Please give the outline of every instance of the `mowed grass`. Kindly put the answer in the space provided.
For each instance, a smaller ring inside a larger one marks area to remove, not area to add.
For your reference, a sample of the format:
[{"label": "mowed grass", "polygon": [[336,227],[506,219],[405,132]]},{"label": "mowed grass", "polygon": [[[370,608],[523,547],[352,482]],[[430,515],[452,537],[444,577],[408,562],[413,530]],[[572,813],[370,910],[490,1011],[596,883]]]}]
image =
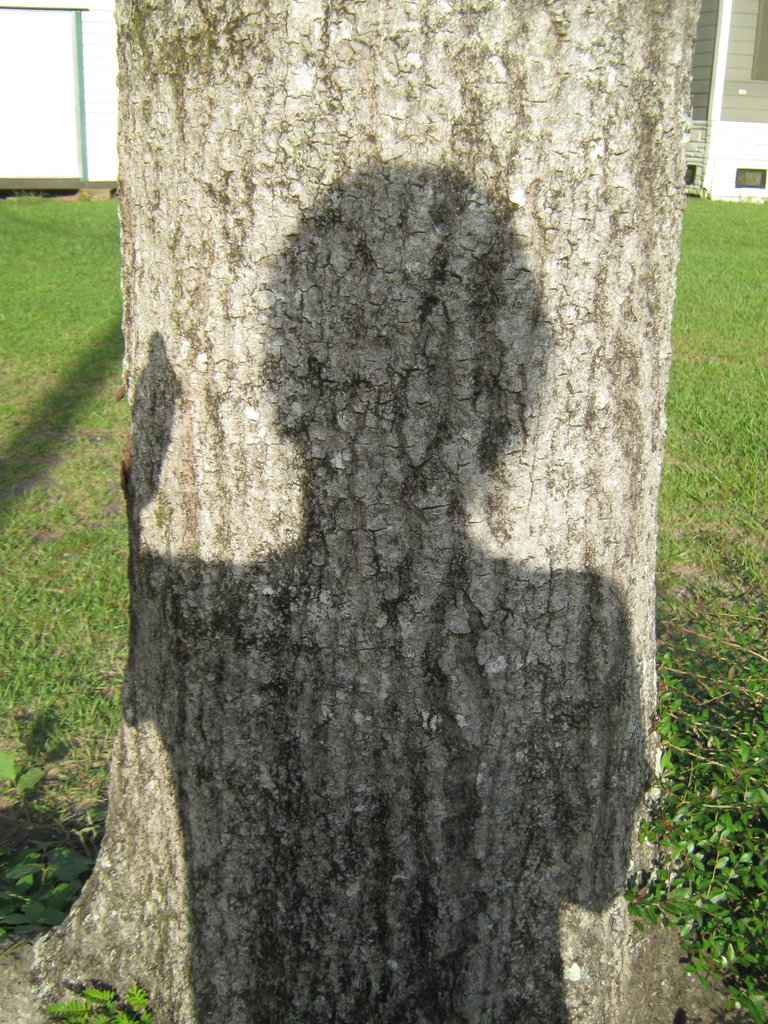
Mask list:
[{"label": "mowed grass", "polygon": [[122,351],[118,227],[115,203],[25,198],[0,202],[0,522],[0,751],[15,754],[17,773],[34,766],[45,771],[39,782],[26,792],[0,786],[0,839],[26,834],[23,825],[78,826],[104,798],[107,758],[118,719],[119,687],[126,653],[127,601],[125,524],[117,473],[121,439],[127,429],[127,409],[114,398],[121,379]]},{"label": "mowed grass", "polygon": [[[660,806],[646,834],[662,844],[662,862],[656,876],[641,881],[632,904],[640,920],[663,918],[684,927],[695,969],[721,972],[754,1020],[762,1020],[768,970],[766,881],[762,850],[768,814],[766,785],[768,569],[768,293],[764,284],[768,207],[691,201],[686,216],[675,319],[667,452],[662,490],[659,559],[660,732],[666,746]],[[115,205],[31,199],[0,203],[0,349],[3,401],[0,417],[0,543],[2,550],[0,653],[0,779],[0,875],[0,932],[5,892],[8,930],[36,927],[29,906],[43,907],[53,922],[64,904],[46,901],[42,877],[77,877],[63,853],[3,853],[1,846],[31,844],[22,824],[88,829],[105,797],[106,761],[119,714],[118,700],[127,633],[126,540],[116,469],[128,417],[125,403],[115,403],[121,355],[117,228]],[[49,862],[27,888],[31,864]]]},{"label": "mowed grass", "polygon": [[668,401],[669,423],[662,494],[659,563],[662,576],[684,565],[689,571],[727,578],[730,587],[740,573],[750,586],[757,583],[767,564],[766,542],[768,481],[765,458],[768,453],[768,295],[765,260],[768,255],[768,205],[712,203],[692,199],[686,213],[673,333],[673,360]]}]

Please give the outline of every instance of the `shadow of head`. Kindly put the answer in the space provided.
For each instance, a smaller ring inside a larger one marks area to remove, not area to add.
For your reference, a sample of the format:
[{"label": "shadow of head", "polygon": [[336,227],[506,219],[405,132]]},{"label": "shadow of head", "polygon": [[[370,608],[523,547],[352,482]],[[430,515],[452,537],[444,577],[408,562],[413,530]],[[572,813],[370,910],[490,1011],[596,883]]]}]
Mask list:
[{"label": "shadow of head", "polygon": [[489,473],[504,455],[522,446],[542,388],[548,341],[535,282],[513,228],[514,208],[501,209],[459,172],[430,166],[393,164],[364,169],[330,187],[317,204],[301,218],[276,265],[269,287],[273,295],[264,375],[282,430],[296,442],[306,462],[316,468],[335,459],[360,476],[376,467],[380,474],[370,489],[393,483],[410,467],[442,467],[442,489],[459,495],[479,473]]}]

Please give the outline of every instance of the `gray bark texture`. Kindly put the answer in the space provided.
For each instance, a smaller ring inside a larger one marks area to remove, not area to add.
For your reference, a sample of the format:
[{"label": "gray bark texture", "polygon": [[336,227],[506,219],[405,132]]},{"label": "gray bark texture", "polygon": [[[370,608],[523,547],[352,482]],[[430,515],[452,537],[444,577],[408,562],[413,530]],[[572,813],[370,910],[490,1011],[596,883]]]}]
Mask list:
[{"label": "gray bark texture", "polygon": [[121,184],[127,384],[132,405],[132,463],[126,474],[131,546],[131,652],[112,771],[107,836],[94,874],[67,922],[39,945],[36,970],[47,993],[90,979],[151,990],[157,1024],[584,1024],[621,1021],[629,931],[621,892],[633,864],[635,827],[654,781],[654,549],[669,335],[681,208],[682,148],[695,10],[684,0],[178,0],[118,3],[121,98]]}]

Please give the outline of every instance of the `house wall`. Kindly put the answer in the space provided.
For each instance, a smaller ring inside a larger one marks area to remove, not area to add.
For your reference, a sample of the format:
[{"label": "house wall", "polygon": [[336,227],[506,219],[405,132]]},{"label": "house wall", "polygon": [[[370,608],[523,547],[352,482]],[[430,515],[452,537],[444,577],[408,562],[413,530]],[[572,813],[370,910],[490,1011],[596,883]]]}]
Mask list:
[{"label": "house wall", "polygon": [[736,171],[740,168],[768,169],[768,124],[752,122],[712,122],[710,127],[709,146],[703,189],[714,199],[747,200],[764,200],[768,198],[768,189],[746,188],[735,188]]},{"label": "house wall", "polygon": [[698,21],[692,67],[692,115],[695,122],[706,121],[709,117],[710,94],[712,85],[718,17],[719,0],[702,0],[701,13]]},{"label": "house wall", "polygon": [[[0,108],[0,188],[75,187],[83,184],[114,183],[117,178],[116,135],[117,131],[116,40],[112,0],[23,0],[14,5],[0,3],[0,20],[13,34],[13,48],[0,63],[0,90],[6,98],[5,108]],[[72,26],[71,33],[48,31],[53,22]],[[76,27],[79,18],[79,46]]]},{"label": "house wall", "polygon": [[725,121],[759,123],[768,124],[768,81],[752,80],[752,66],[760,0],[733,0],[733,9],[726,65],[724,90],[720,118]]},{"label": "house wall", "polygon": [[[689,192],[705,194],[715,199],[738,200],[768,200],[768,189],[736,187],[736,176],[739,169],[768,170],[768,81],[752,80],[752,72],[760,0],[703,0],[695,45],[692,84],[693,118],[686,155],[687,168],[695,167],[695,177],[688,187]],[[762,17],[768,16],[768,0],[762,0],[766,8]]]},{"label": "house wall", "polygon": [[692,121],[686,151],[686,175],[691,166],[695,167],[695,173],[692,181],[686,178],[687,187],[686,191],[691,194],[701,194],[704,178],[710,123],[705,120]]},{"label": "house wall", "polygon": [[83,56],[84,67],[86,135],[88,144],[88,177],[91,182],[114,182],[117,178],[117,69],[116,36],[113,0],[99,0],[90,4],[90,9],[82,14]]},{"label": "house wall", "polygon": [[[71,11],[53,11],[0,9],[0,93],[5,98],[0,110],[0,178],[54,175],[77,178],[81,172],[81,125],[77,101],[77,68],[76,19]],[[29,59],[27,41],[32,36],[35,41],[35,62]]]},{"label": "house wall", "polygon": [[[702,0],[696,35],[692,65],[692,121],[686,153],[686,174],[687,190],[691,193],[698,194],[702,191],[709,133],[710,107],[713,83],[720,0]],[[688,178],[690,167],[695,167],[693,181]]]}]

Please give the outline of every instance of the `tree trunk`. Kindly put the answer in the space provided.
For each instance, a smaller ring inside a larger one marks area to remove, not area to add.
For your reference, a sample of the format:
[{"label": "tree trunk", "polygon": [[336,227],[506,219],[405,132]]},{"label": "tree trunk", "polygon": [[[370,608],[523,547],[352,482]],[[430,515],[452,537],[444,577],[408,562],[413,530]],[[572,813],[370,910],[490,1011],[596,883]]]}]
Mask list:
[{"label": "tree trunk", "polygon": [[131,551],[131,651],[111,784],[107,836],[94,874],[67,922],[40,944],[37,967],[49,992],[89,979],[150,989],[157,1024],[546,1024],[618,1021],[628,929],[621,892],[633,862],[635,825],[654,777],[654,544],[669,336],[681,205],[682,142],[694,13],[687,0],[398,0],[243,0],[165,5],[119,2],[126,375],[133,410],[132,464],[126,474]]}]

